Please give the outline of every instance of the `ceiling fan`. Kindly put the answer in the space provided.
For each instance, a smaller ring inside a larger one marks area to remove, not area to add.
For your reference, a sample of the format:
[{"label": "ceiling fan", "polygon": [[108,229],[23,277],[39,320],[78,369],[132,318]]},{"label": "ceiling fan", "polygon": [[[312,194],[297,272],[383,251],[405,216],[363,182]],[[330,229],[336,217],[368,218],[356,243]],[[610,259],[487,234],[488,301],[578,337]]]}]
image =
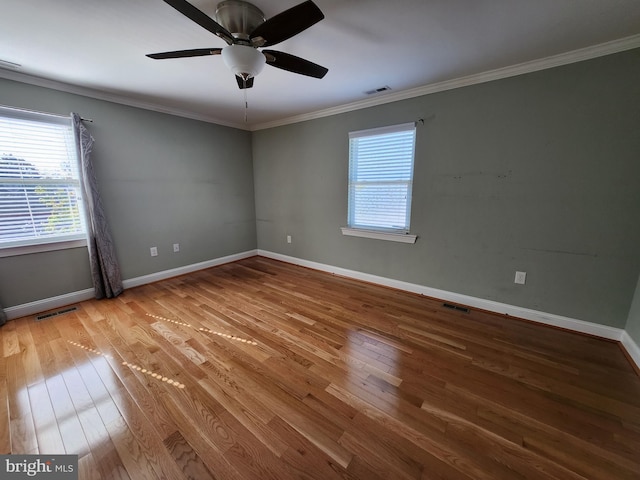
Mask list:
[{"label": "ceiling fan", "polygon": [[224,62],[235,75],[240,89],[252,88],[255,76],[263,69],[265,64],[298,74],[319,78],[324,77],[328,69],[302,58],[276,50],[264,49],[288,39],[307,29],[324,18],[323,14],[313,1],[307,0],[267,20],[260,9],[248,2],[240,0],[229,0],[219,3],[216,9],[215,20],[185,0],[163,0],[168,4],[193,21],[225,41],[228,46],[221,48],[201,48],[157,53],[145,55],[153,59],[165,59],[217,55],[221,55]]}]

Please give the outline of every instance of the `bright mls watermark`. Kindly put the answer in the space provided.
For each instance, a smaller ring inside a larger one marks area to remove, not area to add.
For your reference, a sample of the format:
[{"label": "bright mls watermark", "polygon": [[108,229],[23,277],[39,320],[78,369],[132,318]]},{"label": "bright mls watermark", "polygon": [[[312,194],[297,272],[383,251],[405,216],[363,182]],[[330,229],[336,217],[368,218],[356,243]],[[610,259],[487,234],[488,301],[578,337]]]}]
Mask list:
[{"label": "bright mls watermark", "polygon": [[0,478],[3,480],[40,479],[55,480],[78,480],[78,455],[0,455]]}]

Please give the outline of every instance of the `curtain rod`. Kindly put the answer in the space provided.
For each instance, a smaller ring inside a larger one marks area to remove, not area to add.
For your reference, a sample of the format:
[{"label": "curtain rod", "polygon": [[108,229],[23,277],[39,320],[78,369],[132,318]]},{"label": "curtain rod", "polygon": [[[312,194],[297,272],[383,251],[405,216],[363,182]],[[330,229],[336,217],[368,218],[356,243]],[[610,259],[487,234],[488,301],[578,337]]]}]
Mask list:
[{"label": "curtain rod", "polygon": [[[14,110],[18,110],[33,113],[50,116],[61,118],[70,118],[66,115],[57,114],[30,109],[15,107],[4,105],[0,105],[2,107]],[[91,122],[92,124],[93,120],[88,118],[80,117],[81,121]]]}]

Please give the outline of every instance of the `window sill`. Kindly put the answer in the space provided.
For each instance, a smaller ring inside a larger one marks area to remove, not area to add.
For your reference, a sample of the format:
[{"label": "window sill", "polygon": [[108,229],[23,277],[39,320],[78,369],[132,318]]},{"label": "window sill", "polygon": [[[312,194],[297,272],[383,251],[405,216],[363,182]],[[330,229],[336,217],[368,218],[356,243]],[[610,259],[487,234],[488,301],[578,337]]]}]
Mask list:
[{"label": "window sill", "polygon": [[341,227],[342,235],[352,236],[397,242],[413,244],[417,241],[417,236],[415,235],[399,233],[394,233],[379,231],[357,229],[346,227]]},{"label": "window sill", "polygon": [[59,242],[29,245],[9,247],[0,247],[0,258],[14,256],[37,253],[51,251],[60,250],[83,247],[87,246],[87,242],[85,238],[80,240],[71,240]]}]

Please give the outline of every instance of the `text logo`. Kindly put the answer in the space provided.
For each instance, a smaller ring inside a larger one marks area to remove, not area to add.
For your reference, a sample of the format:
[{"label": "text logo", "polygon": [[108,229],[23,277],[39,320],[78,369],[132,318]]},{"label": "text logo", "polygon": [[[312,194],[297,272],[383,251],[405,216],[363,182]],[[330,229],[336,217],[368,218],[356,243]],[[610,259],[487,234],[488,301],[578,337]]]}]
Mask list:
[{"label": "text logo", "polygon": [[78,480],[78,455],[0,455],[0,478],[8,480],[32,479],[63,480]]}]

